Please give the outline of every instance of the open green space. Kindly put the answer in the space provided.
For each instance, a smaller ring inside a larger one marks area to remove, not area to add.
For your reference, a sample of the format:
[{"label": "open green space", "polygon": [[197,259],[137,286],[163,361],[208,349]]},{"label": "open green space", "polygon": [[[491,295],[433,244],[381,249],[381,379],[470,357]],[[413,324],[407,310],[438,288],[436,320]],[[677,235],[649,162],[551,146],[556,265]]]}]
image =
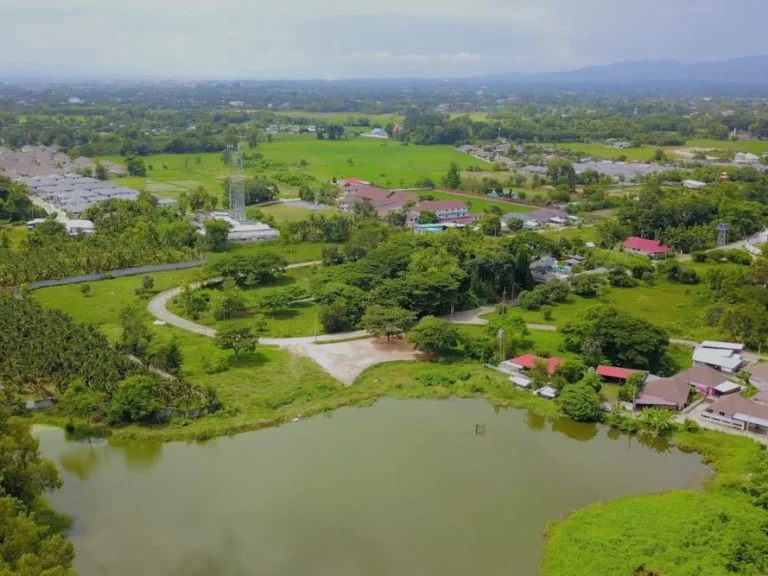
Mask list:
[{"label": "open green space", "polygon": [[29,232],[25,224],[12,225],[0,226],[0,232],[4,232],[12,247],[18,246],[23,240],[27,238]]},{"label": "open green space", "polygon": [[416,180],[428,177],[439,183],[452,161],[465,168],[472,164],[471,158],[449,146],[425,146],[403,145],[397,142],[360,138],[334,141],[317,140],[313,135],[290,141],[277,141],[260,145],[259,150],[268,159],[296,166],[302,159],[309,163],[304,170],[321,181],[327,181],[335,177],[339,179],[354,177],[370,181],[387,188],[413,186]]},{"label": "open green space", "polygon": [[334,123],[344,125],[349,121],[355,122],[361,118],[365,118],[369,120],[372,126],[377,124],[383,127],[389,123],[403,123],[404,116],[397,114],[379,114],[357,113],[331,112],[317,112],[301,110],[290,110],[288,111],[279,111],[275,115],[290,118],[302,117],[303,118],[313,118],[325,123]]},{"label": "open green space", "polygon": [[284,257],[288,264],[317,261],[321,259],[323,249],[335,245],[331,243],[314,242],[314,243],[307,242],[296,244],[287,244],[279,242],[269,242],[267,243],[247,243],[232,245],[228,251],[217,253],[210,253],[206,255],[207,260],[212,262],[231,254],[246,255],[250,255],[267,252],[278,254]]},{"label": "open green space", "polygon": [[559,522],[550,522],[545,533],[548,537],[540,570],[541,576],[610,576],[668,574],[691,574],[712,575],[765,573],[767,554],[765,539],[753,537],[752,526],[765,526],[766,514],[757,501],[761,490],[754,477],[765,470],[765,446],[750,439],[707,430],[696,432],[677,431],[673,440],[682,450],[700,452],[705,461],[713,464],[717,475],[703,482],[704,491],[683,490],[662,494],[632,496],[605,503],[597,503],[576,511]]},{"label": "open green space", "polygon": [[469,206],[472,213],[480,213],[492,206],[498,206],[504,213],[515,212],[526,212],[535,210],[536,207],[520,204],[516,204],[494,200],[468,194],[457,194],[434,190],[418,192],[419,197],[423,199],[428,197],[432,197],[436,200],[459,200],[464,202]]},{"label": "open green space", "polygon": [[562,143],[545,144],[555,148],[568,150],[580,153],[597,158],[608,159],[614,160],[621,156],[625,156],[628,161],[643,162],[648,162],[657,149],[661,148],[668,153],[679,147],[663,147],[646,145],[624,149],[616,149],[609,145],[594,143],[591,144],[578,142],[566,142]]},{"label": "open green space", "polygon": [[710,148],[726,150],[731,150],[735,152],[750,152],[757,155],[768,152],[768,141],[764,140],[760,141],[738,141],[724,140],[702,139],[695,139],[686,141],[685,148]]},{"label": "open green space", "polygon": [[[280,135],[271,142],[263,143],[256,149],[271,165],[265,170],[245,167],[245,175],[271,178],[278,170],[308,174],[323,182],[336,178],[340,179],[354,177],[370,181],[387,188],[412,187],[417,181],[428,177],[437,182],[441,182],[450,163],[455,162],[464,170],[474,163],[472,158],[450,146],[426,146],[404,145],[397,142],[362,138],[335,141],[319,140],[313,135],[296,135],[290,138]],[[165,197],[176,198],[183,191],[189,192],[201,186],[211,193],[223,194],[221,184],[229,170],[222,164],[220,153],[148,155],[143,158],[147,169],[147,176],[143,178],[128,177],[120,179],[119,183]],[[125,159],[117,155],[102,158],[122,165]],[[287,196],[294,196],[292,186],[281,185],[280,189]],[[299,166],[302,159],[308,164]]]},{"label": "open green space", "polygon": [[683,285],[660,280],[653,287],[642,284],[632,288],[609,288],[606,294],[598,298],[586,298],[578,295],[570,294],[565,302],[552,307],[552,316],[548,321],[540,311],[527,310],[517,307],[513,311],[529,323],[564,325],[575,319],[580,312],[592,306],[610,306],[643,318],[655,325],[665,329],[671,337],[699,340],[708,339],[727,339],[725,334],[716,326],[708,326],[705,322],[704,313],[707,305],[705,301],[706,287],[699,285]]},{"label": "open green space", "polygon": [[310,209],[296,203],[278,203],[265,206],[259,206],[259,208],[264,214],[272,216],[278,221],[297,221],[306,219],[312,214],[319,215],[330,216],[339,212],[337,208],[330,206],[323,206],[316,210]]},{"label": "open green space", "polygon": [[[260,306],[260,299],[277,288],[289,286],[303,288],[309,293],[309,285],[313,272],[313,267],[304,267],[289,270],[273,284],[242,291],[245,307],[243,311],[230,319],[216,320],[209,310],[194,322],[219,330],[237,327],[247,327],[254,328],[254,315],[262,315],[266,323],[265,329],[261,334],[267,337],[288,337],[309,336],[323,333],[322,325],[318,322],[317,317],[321,306],[311,301],[296,301],[285,309],[271,313],[265,313]],[[176,315],[187,317],[180,301],[170,301],[167,307]],[[221,291],[217,286],[200,289],[202,293],[208,295],[211,302],[215,302]]]}]

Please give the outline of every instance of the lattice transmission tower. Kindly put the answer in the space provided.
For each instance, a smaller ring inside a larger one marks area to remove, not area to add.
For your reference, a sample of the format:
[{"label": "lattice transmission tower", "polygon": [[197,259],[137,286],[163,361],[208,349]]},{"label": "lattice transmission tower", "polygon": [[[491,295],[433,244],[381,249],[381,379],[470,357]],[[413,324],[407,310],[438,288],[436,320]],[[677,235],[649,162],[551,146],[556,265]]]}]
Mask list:
[{"label": "lattice transmission tower", "polygon": [[718,234],[717,247],[722,248],[728,244],[728,239],[729,225],[726,223],[720,223],[718,226]]},{"label": "lattice transmission tower", "polygon": [[237,146],[230,144],[227,146],[229,158],[229,212],[232,218],[241,223],[245,221],[245,202],[243,160],[243,153],[242,144],[238,142]]}]

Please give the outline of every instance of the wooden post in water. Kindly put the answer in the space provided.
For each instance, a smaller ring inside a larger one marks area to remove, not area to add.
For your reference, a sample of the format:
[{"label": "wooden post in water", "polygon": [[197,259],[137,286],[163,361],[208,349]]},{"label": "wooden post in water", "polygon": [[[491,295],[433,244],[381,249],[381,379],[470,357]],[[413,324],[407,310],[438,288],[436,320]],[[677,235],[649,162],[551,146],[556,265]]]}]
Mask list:
[{"label": "wooden post in water", "polygon": [[475,431],[476,435],[484,435],[485,433],[486,428],[485,424],[476,424],[476,426]]}]

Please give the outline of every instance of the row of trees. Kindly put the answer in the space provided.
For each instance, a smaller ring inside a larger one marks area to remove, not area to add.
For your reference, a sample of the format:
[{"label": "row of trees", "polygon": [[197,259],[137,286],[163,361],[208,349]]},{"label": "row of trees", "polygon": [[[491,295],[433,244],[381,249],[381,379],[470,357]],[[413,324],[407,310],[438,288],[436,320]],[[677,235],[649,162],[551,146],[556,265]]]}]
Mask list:
[{"label": "row of trees", "polygon": [[[6,410],[0,408],[0,511],[0,573],[9,576],[74,576],[72,569],[74,554],[72,543],[42,520],[43,516],[37,514],[43,494],[61,487],[61,481],[52,462],[41,459],[38,441],[31,435],[28,422],[10,417]],[[0,403],[6,404],[6,398],[0,391]]]},{"label": "row of trees", "polygon": [[89,207],[82,216],[94,222],[97,234],[70,236],[60,223],[52,218],[37,227],[24,242],[15,247],[7,242],[0,244],[0,285],[17,285],[30,282],[135,266],[190,260],[198,256],[200,239],[194,227],[187,221],[180,217],[176,209],[157,207],[155,198],[143,193],[139,201],[111,200]]},{"label": "row of trees", "polygon": [[92,418],[107,416],[115,423],[130,421],[152,422],[158,418],[161,408],[188,409],[218,405],[215,393],[196,387],[178,378],[161,378],[144,369],[124,354],[129,352],[150,363],[157,364],[180,376],[181,353],[175,341],[155,341],[139,310],[127,308],[120,313],[122,332],[120,349],[116,349],[94,326],[79,324],[59,310],[45,308],[28,296],[18,296],[4,290],[0,294],[0,315],[3,319],[3,328],[0,332],[0,378],[8,394],[14,401],[27,395],[60,397],[59,410],[64,414],[79,418]]}]

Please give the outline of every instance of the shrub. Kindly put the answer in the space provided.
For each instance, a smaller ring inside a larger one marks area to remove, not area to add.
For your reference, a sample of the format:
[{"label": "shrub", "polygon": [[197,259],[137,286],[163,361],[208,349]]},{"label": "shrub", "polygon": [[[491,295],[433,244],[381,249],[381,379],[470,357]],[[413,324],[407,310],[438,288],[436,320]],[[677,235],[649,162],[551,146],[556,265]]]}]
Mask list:
[{"label": "shrub", "polygon": [[683,425],[683,429],[688,432],[695,433],[699,432],[701,429],[700,425],[695,421],[689,418],[685,418]]},{"label": "shrub", "polygon": [[553,315],[553,309],[550,305],[545,305],[541,307],[541,312],[544,319],[548,321],[552,319]]},{"label": "shrub", "polygon": [[455,383],[456,379],[442,372],[432,371],[434,372],[427,372],[416,377],[417,380],[426,386],[430,387],[443,386],[449,386]]}]

